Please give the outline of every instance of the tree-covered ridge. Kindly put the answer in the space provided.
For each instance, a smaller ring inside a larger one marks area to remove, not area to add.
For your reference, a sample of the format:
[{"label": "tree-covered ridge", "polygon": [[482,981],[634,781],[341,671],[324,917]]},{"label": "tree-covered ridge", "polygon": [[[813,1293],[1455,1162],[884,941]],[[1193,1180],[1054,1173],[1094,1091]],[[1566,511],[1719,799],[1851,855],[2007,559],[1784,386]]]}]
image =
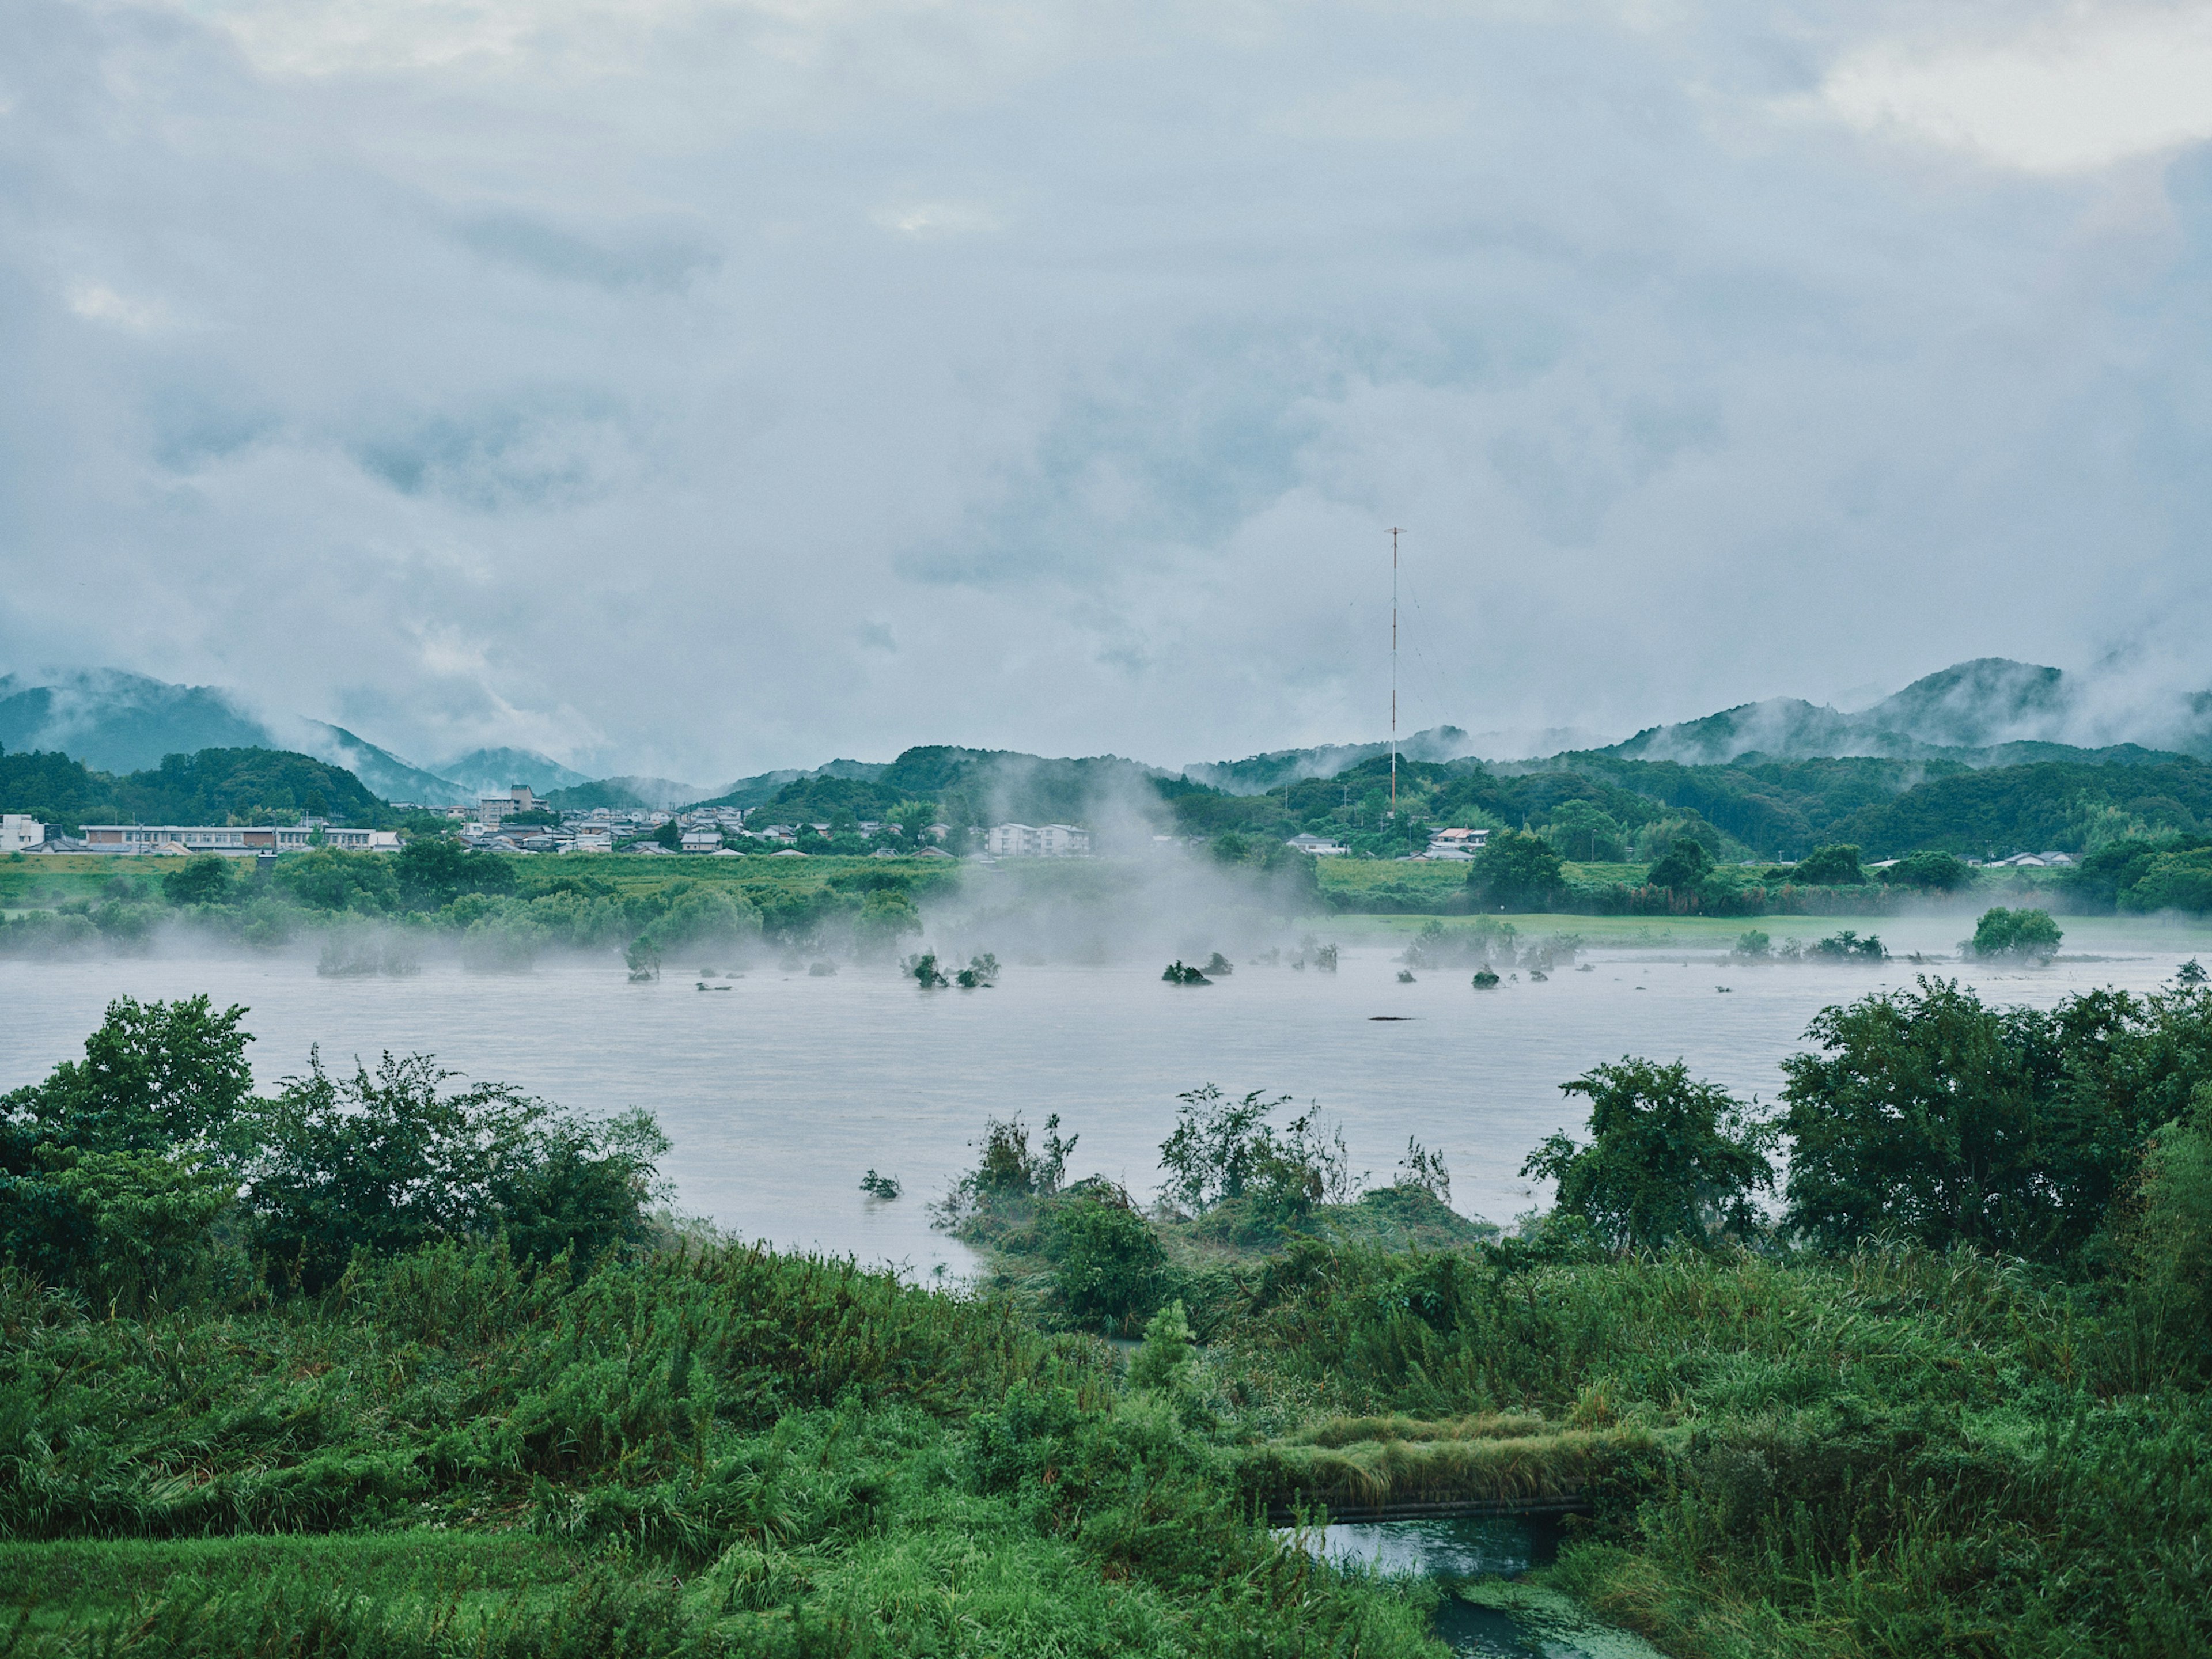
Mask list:
[{"label": "tree-covered ridge", "polygon": [[0,753],[0,800],[9,812],[22,812],[72,833],[87,823],[213,823],[315,816],[356,825],[378,822],[389,810],[351,774],[337,766],[289,751],[244,748],[204,750],[191,755],[168,755],[158,767],[119,776],[96,772],[60,753]]}]

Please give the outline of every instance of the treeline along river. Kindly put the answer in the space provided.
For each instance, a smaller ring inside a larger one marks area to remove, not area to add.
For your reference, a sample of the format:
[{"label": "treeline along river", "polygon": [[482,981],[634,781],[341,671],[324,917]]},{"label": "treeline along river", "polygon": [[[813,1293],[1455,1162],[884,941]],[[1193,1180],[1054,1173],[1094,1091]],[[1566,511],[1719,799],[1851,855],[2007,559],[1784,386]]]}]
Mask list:
[{"label": "treeline along river", "polygon": [[[1969,923],[1946,918],[1884,922],[1891,960],[1748,965],[1722,959],[1729,935],[1686,930],[1589,949],[1538,983],[1524,972],[1479,993],[1464,966],[1419,968],[1401,982],[1402,940],[1346,945],[1334,972],[1247,961],[1202,989],[1169,987],[1146,964],[1008,964],[994,989],[924,992],[888,964],[820,976],[763,963],[705,977],[672,962],[656,982],[631,983],[618,963],[543,961],[527,974],[476,974],[434,959],[408,976],[319,977],[312,957],[202,955],[57,962],[0,961],[0,1091],[34,1081],[80,1048],[112,997],[172,998],[206,992],[217,1006],[245,1004],[259,1083],[304,1071],[313,1044],[331,1066],[422,1051],[473,1079],[505,1081],[580,1111],[651,1110],[675,1144],[665,1163],[681,1208],[744,1237],[912,1266],[965,1267],[964,1250],[931,1228],[923,1206],[975,1161],[969,1147],[988,1116],[1059,1117],[1081,1139],[1069,1173],[1097,1171],[1147,1195],[1179,1093],[1203,1083],[1288,1093],[1341,1122],[1356,1164],[1386,1178],[1409,1134],[1448,1158],[1455,1208],[1504,1224],[1534,1202],[1517,1173],[1530,1149],[1557,1128],[1578,1133],[1587,1104],[1558,1087],[1597,1062],[1631,1054],[1674,1060],[1741,1097],[1771,1097],[1819,1010],[1929,973],[1964,977],[1994,1003],[2047,1005],[2097,985],[2153,990],[2210,941],[2200,933],[2070,918],[2064,953],[2047,968],[1957,962],[1949,954]],[[903,1184],[898,1201],[866,1199],[858,1181],[872,1167]],[[1916,966],[1913,950],[1945,957]]]}]

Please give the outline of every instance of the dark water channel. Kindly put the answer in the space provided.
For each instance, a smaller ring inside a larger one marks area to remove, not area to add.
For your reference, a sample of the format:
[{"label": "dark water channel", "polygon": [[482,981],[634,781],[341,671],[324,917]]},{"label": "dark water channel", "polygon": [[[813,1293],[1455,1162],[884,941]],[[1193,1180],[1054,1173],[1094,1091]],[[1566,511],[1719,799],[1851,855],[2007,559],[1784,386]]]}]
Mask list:
[{"label": "dark water channel", "polygon": [[1592,1621],[1559,1595],[1520,1582],[1530,1571],[1549,1565],[1556,1557],[1561,1534],[1557,1519],[1536,1518],[1436,1519],[1334,1525],[1304,1535],[1308,1549],[1340,1565],[1365,1568],[1388,1577],[1420,1576],[1437,1580],[1443,1593],[1436,1613],[1436,1630],[1455,1654],[1474,1659],[1658,1659],[1657,1652],[1638,1638]]}]

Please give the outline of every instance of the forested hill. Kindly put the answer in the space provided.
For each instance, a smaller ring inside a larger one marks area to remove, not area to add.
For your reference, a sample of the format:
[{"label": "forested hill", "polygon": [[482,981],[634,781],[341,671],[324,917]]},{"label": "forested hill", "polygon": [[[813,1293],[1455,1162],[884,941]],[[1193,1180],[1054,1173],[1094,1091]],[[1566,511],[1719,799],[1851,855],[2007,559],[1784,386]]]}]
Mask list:
[{"label": "forested hill", "polygon": [[87,823],[222,823],[232,818],[293,821],[303,813],[356,825],[380,822],[390,810],[349,771],[302,754],[258,748],[210,748],[191,754],[167,756],[159,766],[119,776],[93,770],[64,755],[52,752],[0,752],[0,805],[73,833]]},{"label": "forested hill", "polygon": [[1156,769],[1113,756],[1070,759],[943,745],[910,747],[888,764],[836,760],[812,773],[769,775],[747,781],[708,804],[764,808],[764,822],[783,813],[794,821],[829,820],[842,810],[862,820],[886,818],[903,802],[933,800],[948,821],[960,826],[1012,819],[1034,823],[1065,821],[1090,823],[1104,815],[1157,813],[1164,791],[1216,793]]},{"label": "forested hill", "polygon": [[[794,822],[890,817],[908,804],[927,800],[954,825],[1065,821],[1203,836],[1325,834],[1378,855],[1407,850],[1422,826],[1456,822],[1533,829],[1578,840],[1577,856],[1638,858],[1679,831],[1708,841],[1715,854],[1784,859],[1837,841],[1857,845],[1869,860],[1936,848],[1976,857],[2052,849],[2078,852],[2115,838],[2212,830],[2212,763],[2139,750],[1998,767],[1881,758],[1743,761],[1720,766],[1630,759],[1601,750],[1497,769],[1477,761],[1398,762],[1399,817],[1385,832],[1390,763],[1387,756],[1264,796],[1236,795],[1114,757],[1064,759],[943,746],[911,749],[890,763],[842,763],[789,779],[750,804]],[[348,770],[301,754],[260,748],[222,748],[167,757],[159,767],[118,776],[92,770],[60,753],[0,751],[0,805],[73,831],[87,822],[191,823],[315,815],[356,824],[389,822],[389,809]]]},{"label": "forested hill", "polygon": [[1692,811],[1759,855],[1776,857],[1836,841],[1858,844],[1871,859],[1935,848],[1972,855],[2025,850],[2080,850],[2097,825],[2106,832],[2192,830],[2212,821],[2212,763],[2131,749],[2100,761],[2046,761],[1996,768],[1874,758],[1761,761],[1707,766],[1621,760],[1608,755],[1567,756],[1511,783],[1500,780],[1504,800],[1556,793],[1559,785],[1540,781],[1566,774],[1627,791],[1666,806]]},{"label": "forested hill", "polygon": [[1232,797],[1184,783],[1167,805],[1187,833],[1266,835],[1293,826],[1344,839],[1356,850],[1383,854],[1420,841],[1422,827],[1455,823],[1541,830],[1571,856],[1595,860],[1650,858],[1681,833],[1705,842],[1715,855],[1790,859],[1833,842],[1854,842],[1869,860],[1936,848],[1972,856],[2084,848],[2116,838],[2197,832],[2212,823],[2212,763],[2181,757],[2143,757],[2139,763],[2049,762],[1992,769],[1876,758],[1769,762],[1707,766],[1629,760],[1599,752],[1497,769],[1473,761],[1433,763],[1400,760],[1396,770],[1401,828],[1394,836],[1382,830],[1391,769],[1387,757],[1267,797]]}]

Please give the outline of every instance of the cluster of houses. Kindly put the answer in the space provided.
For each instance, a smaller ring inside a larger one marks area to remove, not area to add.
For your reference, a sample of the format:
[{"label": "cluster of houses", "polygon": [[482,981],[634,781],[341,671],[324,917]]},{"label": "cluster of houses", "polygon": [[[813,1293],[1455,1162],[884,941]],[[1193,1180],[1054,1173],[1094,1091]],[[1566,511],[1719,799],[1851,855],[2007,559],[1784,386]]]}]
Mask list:
[{"label": "cluster of houses", "polygon": [[[738,839],[775,846],[780,855],[796,856],[800,825],[779,821],[749,825],[747,810],[707,806],[678,813],[647,809],[554,810],[523,784],[480,799],[476,808],[435,809],[461,821],[459,834],[472,847],[522,854],[612,852],[618,845],[646,856],[669,854],[655,833],[673,820],[683,854],[736,856]],[[0,853],[264,856],[318,846],[362,851],[397,850],[400,840],[394,831],[349,828],[306,816],[292,824],[234,825],[88,824],[78,836],[62,836],[28,814],[0,814]],[[1035,826],[1009,822],[991,826],[981,834],[982,851],[991,859],[1085,857],[1092,852],[1091,831],[1067,823]],[[1419,860],[1469,861],[1483,848],[1490,832],[1482,829],[1448,828],[1433,831]],[[1991,860],[1984,868],[2051,868],[2074,866],[2073,854],[2047,850]],[[1285,844],[1315,856],[1344,856],[1350,848],[1325,836],[1302,832]],[[922,856],[945,857],[949,825],[930,825]],[[865,820],[856,826],[862,839],[878,838],[885,826]],[[522,815],[557,817],[557,823],[520,824],[509,821]],[[878,858],[898,855],[888,845],[872,854]],[[817,823],[807,827],[825,836],[832,826]]]}]

